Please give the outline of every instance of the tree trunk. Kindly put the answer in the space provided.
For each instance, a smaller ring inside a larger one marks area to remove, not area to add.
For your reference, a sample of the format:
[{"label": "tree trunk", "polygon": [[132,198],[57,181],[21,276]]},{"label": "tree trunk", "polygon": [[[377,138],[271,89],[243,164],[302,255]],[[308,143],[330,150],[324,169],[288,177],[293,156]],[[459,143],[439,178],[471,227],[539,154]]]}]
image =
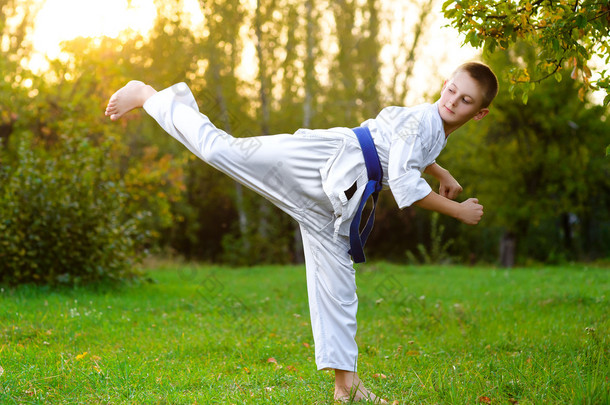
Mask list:
[{"label": "tree trunk", "polygon": [[[412,30],[413,32],[413,39],[408,49],[408,52],[403,63],[400,66],[395,60],[395,77],[398,76],[398,72],[405,71],[405,77],[401,91],[396,98],[397,103],[404,103],[409,89],[408,82],[409,77],[412,75],[416,60],[416,53],[422,36],[425,32],[427,22],[427,18],[430,14],[434,5],[434,0],[427,0],[420,8],[418,22]],[[393,86],[392,91],[395,91],[396,86]]]},{"label": "tree trunk", "polygon": [[563,213],[561,216],[561,225],[563,232],[564,242],[564,246],[567,252],[571,253],[573,249],[573,235],[572,228],[571,217],[569,213]]},{"label": "tree trunk", "polygon": [[[305,75],[304,86],[305,93],[303,107],[303,128],[310,128],[313,115],[313,86],[315,78],[314,75],[314,48],[315,42],[313,13],[314,7],[314,0],[307,0],[305,4],[306,10],[306,46]],[[294,230],[294,263],[304,263],[304,256],[302,236],[299,225],[295,223]]]},{"label": "tree trunk", "polygon": [[[260,86],[259,94],[261,105],[261,135],[269,135],[269,124],[270,116],[267,85],[266,87],[267,79],[265,65],[265,58],[263,52],[262,21],[260,1],[256,0],[255,21],[256,48],[259,65],[258,75]],[[267,201],[262,199],[260,206],[259,233],[263,238],[267,238],[269,234],[269,215],[271,215],[271,211]]]},{"label": "tree trunk", "polygon": [[262,117],[261,122],[261,131],[262,135],[269,135],[269,116],[270,116],[268,99],[267,97],[268,91],[266,85],[267,81],[265,65],[265,58],[263,54],[262,19],[260,8],[260,1],[257,1],[256,5],[255,18],[256,50],[259,64],[258,75],[260,86],[259,94],[261,105],[261,113]]},{"label": "tree trunk", "polygon": [[[235,204],[238,214],[240,234],[243,242],[244,249],[247,251],[250,246],[248,234],[248,219],[245,207],[243,193],[243,189],[241,184],[235,181],[234,180],[235,196]],[[216,99],[218,106],[220,109],[220,116],[224,130],[230,134],[232,133],[230,120],[222,90],[220,73],[218,64],[212,63],[213,76],[216,84],[215,88],[216,92]]]},{"label": "tree trunk", "polygon": [[306,48],[305,75],[304,85],[305,94],[303,108],[303,128],[309,128],[313,117],[313,84],[315,79],[314,74],[314,45],[315,41],[314,34],[314,27],[313,16],[314,0],[307,0],[305,5],[306,9]]},{"label": "tree trunk", "polygon": [[515,234],[507,230],[502,237],[500,241],[500,262],[501,266],[506,268],[510,268],[514,267],[515,262],[516,248],[516,238]]}]

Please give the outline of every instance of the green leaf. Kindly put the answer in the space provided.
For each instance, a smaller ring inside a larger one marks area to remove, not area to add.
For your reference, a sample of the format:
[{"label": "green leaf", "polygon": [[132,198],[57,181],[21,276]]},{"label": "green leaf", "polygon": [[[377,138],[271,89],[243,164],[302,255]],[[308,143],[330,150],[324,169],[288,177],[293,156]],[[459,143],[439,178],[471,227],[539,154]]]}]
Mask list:
[{"label": "green leaf", "polygon": [[[515,84],[511,84],[509,87],[508,91],[510,92],[508,93],[512,95],[510,96],[514,96],[515,90]],[[515,98],[513,97],[512,97],[513,99]]]},{"label": "green leaf", "polygon": [[470,43],[473,47],[477,48],[481,46],[481,41],[477,32],[473,30],[473,34],[470,39]]},{"label": "green leaf", "polygon": [[557,82],[561,82],[562,81],[562,77],[563,77],[561,73],[558,70],[556,73],[555,71],[554,77]]},{"label": "green leaf", "polygon": [[559,42],[556,38],[554,38],[550,41],[552,42],[552,47],[554,52],[556,53],[560,51],[560,47]]},{"label": "green leaf", "polygon": [[449,6],[455,2],[455,0],[448,0],[444,2],[442,6],[442,10],[445,11]]},{"label": "green leaf", "polygon": [[464,44],[470,43],[471,39],[471,38],[474,34],[474,31],[471,31],[467,33],[464,40]]},{"label": "green leaf", "polygon": [[497,42],[494,38],[487,38],[486,42],[485,40],[484,51],[487,52],[488,54],[492,54],[495,50]]}]

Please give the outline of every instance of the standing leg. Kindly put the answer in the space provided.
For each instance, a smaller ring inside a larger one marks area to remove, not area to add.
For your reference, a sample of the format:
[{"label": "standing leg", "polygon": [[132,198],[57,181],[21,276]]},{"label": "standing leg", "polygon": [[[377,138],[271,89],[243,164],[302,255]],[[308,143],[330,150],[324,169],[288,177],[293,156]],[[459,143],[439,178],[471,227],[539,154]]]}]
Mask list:
[{"label": "standing leg", "polygon": [[301,229],[304,248],[311,320],[315,343],[316,363],[319,369],[339,369],[357,372],[357,361],[358,351],[355,338],[357,328],[356,317],[358,302],[356,292],[355,271],[347,253],[348,247],[344,236],[339,236],[334,242],[332,225],[320,231],[310,229],[302,224]]},{"label": "standing leg", "polygon": [[316,362],[319,369],[335,369],[335,400],[368,400],[378,403],[388,403],[365,388],[357,374],[357,362],[358,350],[355,338],[357,328],[356,317],[358,302],[356,293],[355,270],[348,254],[349,242],[348,237],[340,236],[333,238],[333,226],[320,230],[313,230],[301,224],[306,265],[308,294],[312,327],[314,337]]}]

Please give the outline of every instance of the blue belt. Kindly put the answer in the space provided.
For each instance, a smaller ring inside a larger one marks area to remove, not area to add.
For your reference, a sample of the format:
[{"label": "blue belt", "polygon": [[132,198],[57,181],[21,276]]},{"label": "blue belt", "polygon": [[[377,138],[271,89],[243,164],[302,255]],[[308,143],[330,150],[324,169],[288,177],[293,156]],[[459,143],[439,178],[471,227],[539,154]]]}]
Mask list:
[{"label": "blue belt", "polygon": [[[365,127],[358,127],[353,129],[358,139],[363,153],[369,181],[367,183],[358,208],[350,226],[350,250],[347,252],[352,256],[354,263],[360,263],[365,262],[365,257],[363,247],[372,229],[374,223],[375,211],[379,193],[382,188],[382,182],[383,172],[375,146],[369,129]],[[373,206],[366,224],[362,232],[360,234],[360,223],[363,209],[367,201],[372,195],[373,199]]]}]

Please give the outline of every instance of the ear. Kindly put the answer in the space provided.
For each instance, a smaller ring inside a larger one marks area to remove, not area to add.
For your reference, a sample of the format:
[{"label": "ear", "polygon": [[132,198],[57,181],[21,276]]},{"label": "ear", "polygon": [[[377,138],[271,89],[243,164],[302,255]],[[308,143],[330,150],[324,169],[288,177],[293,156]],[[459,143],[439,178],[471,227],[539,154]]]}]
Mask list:
[{"label": "ear", "polygon": [[477,121],[482,119],[489,113],[489,109],[487,108],[482,108],[473,116],[473,120]]}]

